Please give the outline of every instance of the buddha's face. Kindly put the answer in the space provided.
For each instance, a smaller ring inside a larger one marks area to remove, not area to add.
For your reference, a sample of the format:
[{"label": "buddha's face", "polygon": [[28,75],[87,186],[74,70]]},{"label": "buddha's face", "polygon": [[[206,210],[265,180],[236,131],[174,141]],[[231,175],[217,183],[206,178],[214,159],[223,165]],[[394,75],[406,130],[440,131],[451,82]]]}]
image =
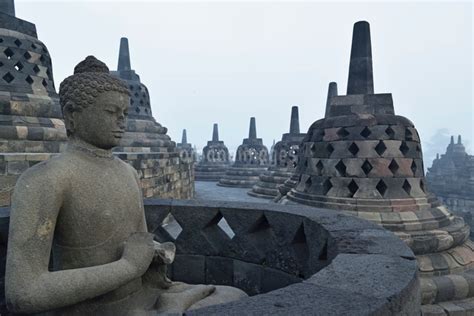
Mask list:
[{"label": "buddha's face", "polygon": [[129,96],[120,92],[112,91],[109,91],[99,94],[94,103],[81,111],[75,111],[71,114],[74,127],[74,136],[90,144],[103,149],[110,149],[118,145],[125,131],[126,123],[127,111],[129,103]]}]

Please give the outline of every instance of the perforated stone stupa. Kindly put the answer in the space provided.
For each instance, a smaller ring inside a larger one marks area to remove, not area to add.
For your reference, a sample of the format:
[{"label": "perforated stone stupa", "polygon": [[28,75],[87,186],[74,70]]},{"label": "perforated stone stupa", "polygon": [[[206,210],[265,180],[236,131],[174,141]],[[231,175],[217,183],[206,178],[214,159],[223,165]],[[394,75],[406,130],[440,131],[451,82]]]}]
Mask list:
[{"label": "perforated stone stupa", "polygon": [[423,313],[441,315],[456,311],[474,311],[473,289],[474,283],[474,272],[470,269],[474,261],[473,244],[468,238],[470,229],[461,218],[455,216],[432,195],[428,192],[424,176],[422,153],[419,136],[412,122],[404,117],[395,115],[391,94],[374,94],[370,32],[368,22],[358,22],[354,26],[347,95],[331,97],[325,118],[317,121],[311,126],[303,143],[299,158],[299,180],[295,188],[291,189],[282,201],[286,203],[298,203],[338,210],[373,221],[392,231],[408,244],[417,256],[421,281]]},{"label": "perforated stone stupa", "polygon": [[66,134],[58,97],[54,85],[51,58],[45,45],[38,39],[35,25],[15,17],[14,0],[8,0],[0,2],[0,206],[5,206],[10,204],[14,186],[19,175],[29,167],[39,162],[50,158],[54,153],[58,153],[65,144]]},{"label": "perforated stone stupa", "polygon": [[437,156],[428,172],[426,176],[430,190],[438,196],[450,209],[459,213],[471,225],[471,239],[473,234],[472,229],[474,222],[473,218],[474,212],[474,156],[468,154],[461,140],[461,135],[458,135],[457,143],[454,142],[454,136],[451,137],[451,141],[447,148],[445,153],[441,157]]},{"label": "perforated stone stupa", "polygon": [[278,194],[278,187],[281,185],[293,175],[298,162],[297,158],[299,147],[305,135],[304,133],[300,133],[298,106],[293,106],[291,111],[290,128],[289,133],[282,134],[282,139],[273,146],[272,155],[272,166],[269,167],[268,170],[261,174],[257,183],[248,194],[252,196],[270,199],[275,198]]},{"label": "perforated stone stupa", "polygon": [[234,164],[229,168],[227,169],[226,173],[219,181],[218,185],[222,186],[250,188],[257,183],[260,174],[267,170],[269,162],[269,156],[268,149],[264,146],[261,138],[257,138],[256,125],[255,117],[250,118],[249,137],[244,139],[242,145],[239,146],[237,150]]},{"label": "perforated stone stupa", "polygon": [[128,40],[127,38],[121,38],[117,72],[112,70],[112,74],[127,82],[131,93],[129,111],[127,122],[127,129],[120,146],[114,150],[119,157],[129,163],[138,171],[141,181],[144,197],[178,198],[183,199],[192,198],[194,194],[193,164],[180,158],[179,150],[176,145],[167,134],[167,128],[156,122],[152,115],[149,92],[146,86],[141,82],[139,77],[131,67]]},{"label": "perforated stone stupa", "polygon": [[187,130],[183,128],[181,143],[177,144],[178,151],[179,149],[181,159],[188,162],[193,163],[196,161],[196,154],[192,144],[187,142]]},{"label": "perforated stone stupa", "polygon": [[[277,188],[278,192],[276,197],[274,199],[275,202],[279,202],[283,198],[284,198],[289,191],[297,185],[301,174],[305,170],[301,170],[306,167],[297,163],[297,164],[293,171],[291,176],[281,185]],[[327,112],[329,102],[332,97],[337,96],[337,82],[330,82],[328,88],[327,98],[326,105],[326,110]],[[300,144],[307,142],[307,134],[303,134],[303,138],[300,142]],[[298,155],[297,158],[298,160]]]},{"label": "perforated stone stupa", "polygon": [[208,141],[206,146],[203,148],[202,159],[195,167],[195,179],[198,181],[217,181],[224,176],[226,171],[230,164],[229,152],[223,141],[219,140],[218,124],[214,124],[213,129],[212,140]]}]

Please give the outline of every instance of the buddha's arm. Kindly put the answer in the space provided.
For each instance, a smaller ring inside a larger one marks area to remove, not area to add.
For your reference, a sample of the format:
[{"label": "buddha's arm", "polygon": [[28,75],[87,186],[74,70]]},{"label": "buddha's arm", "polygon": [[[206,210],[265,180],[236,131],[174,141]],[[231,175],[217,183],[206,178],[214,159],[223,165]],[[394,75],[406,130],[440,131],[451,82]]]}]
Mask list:
[{"label": "buddha's arm", "polygon": [[6,271],[6,297],[9,308],[15,312],[39,312],[71,305],[107,293],[142,275],[146,270],[153,254],[152,249],[149,263],[143,262],[143,247],[149,247],[148,243],[152,243],[150,236],[135,236],[127,242],[122,259],[103,265],[84,268],[49,272],[48,267],[56,221],[61,206],[63,197],[64,183],[59,183],[50,175],[41,174],[41,170],[36,169],[32,172],[28,172],[21,177],[15,189],[11,212]]}]

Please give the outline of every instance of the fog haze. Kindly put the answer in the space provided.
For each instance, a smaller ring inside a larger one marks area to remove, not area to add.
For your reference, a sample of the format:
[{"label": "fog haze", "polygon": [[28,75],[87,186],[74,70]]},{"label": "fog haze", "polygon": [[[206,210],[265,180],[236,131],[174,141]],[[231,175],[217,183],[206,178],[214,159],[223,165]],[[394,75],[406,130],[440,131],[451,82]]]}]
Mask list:
[{"label": "fog haze", "polygon": [[340,94],[345,94],[353,23],[365,19],[371,24],[375,93],[393,93],[396,114],[405,116],[414,122],[422,139],[426,165],[430,166],[436,152],[444,153],[450,134],[462,134],[469,152],[474,135],[473,120],[472,3],[408,2],[390,3],[256,2],[158,2],[122,1],[118,2],[84,1],[26,1],[16,0],[16,16],[36,24],[39,38],[46,44],[51,54],[56,88],[63,79],[72,73],[74,66],[88,55],[94,55],[114,70],[117,66],[120,37],[128,37],[129,41],[132,67],[150,91],[153,114],[157,121],[167,127],[173,140],[180,141],[182,128],[187,128],[188,141],[201,149],[211,137],[213,123],[219,123],[220,138],[224,140],[230,151],[234,151],[248,133],[249,117],[256,116],[258,134],[268,147],[289,129],[291,105],[299,105],[301,130],[306,132],[311,123],[323,117],[328,83],[336,80]]}]

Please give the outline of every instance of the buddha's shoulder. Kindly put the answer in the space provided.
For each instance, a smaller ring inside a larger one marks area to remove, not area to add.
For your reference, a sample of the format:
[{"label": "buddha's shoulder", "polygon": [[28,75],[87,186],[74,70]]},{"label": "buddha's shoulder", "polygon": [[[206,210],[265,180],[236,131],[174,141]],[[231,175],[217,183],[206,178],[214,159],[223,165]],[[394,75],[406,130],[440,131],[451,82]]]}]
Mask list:
[{"label": "buddha's shoulder", "polygon": [[61,181],[70,177],[72,172],[74,171],[74,159],[65,154],[58,154],[53,156],[47,160],[40,162],[29,168],[24,172],[22,174],[19,181],[24,181],[33,182],[41,181],[50,183],[51,182]]}]

